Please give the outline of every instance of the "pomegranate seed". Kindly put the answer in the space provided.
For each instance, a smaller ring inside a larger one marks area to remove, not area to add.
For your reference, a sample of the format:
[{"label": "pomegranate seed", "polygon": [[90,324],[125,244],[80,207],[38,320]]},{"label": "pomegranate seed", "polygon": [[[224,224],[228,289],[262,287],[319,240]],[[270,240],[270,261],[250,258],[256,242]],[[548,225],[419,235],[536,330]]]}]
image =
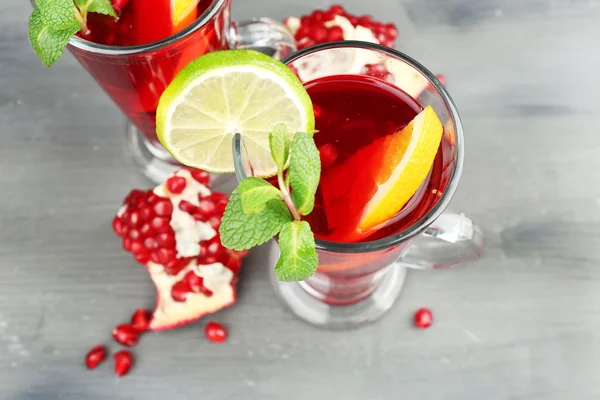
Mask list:
[{"label": "pomegranate seed", "polygon": [[121,350],[113,355],[114,363],[114,371],[117,376],[121,377],[127,374],[133,365],[134,361],[133,357],[130,352],[125,350]]},{"label": "pomegranate seed", "polygon": [[157,240],[157,241],[160,246],[169,247],[175,247],[176,243],[176,240],[174,234],[170,233],[162,233],[158,235]]},{"label": "pomegranate seed", "polygon": [[369,28],[372,26],[373,22],[373,17],[369,15],[364,15],[358,19],[358,25],[360,25],[364,27]]},{"label": "pomegranate seed", "polygon": [[131,252],[131,247],[133,242],[129,237],[125,237],[122,244],[123,249],[128,252]]},{"label": "pomegranate seed", "polygon": [[171,229],[169,219],[165,218],[157,217],[152,220],[151,225],[155,232],[158,233],[163,233],[168,231]]},{"label": "pomegranate seed", "polygon": [[180,201],[179,206],[180,210],[181,210],[190,214],[193,214],[197,212],[197,207],[191,203],[185,200],[181,200],[183,201]]},{"label": "pomegranate seed", "polygon": [[171,290],[171,296],[175,302],[185,302],[187,298],[187,293],[191,292],[191,288],[188,282],[184,280],[183,280],[174,284]]},{"label": "pomegranate seed", "polygon": [[208,297],[212,296],[213,292],[204,286],[203,278],[197,275],[194,271],[189,271],[191,272],[187,273],[184,279],[186,280],[192,292],[197,293],[201,293]]},{"label": "pomegranate seed", "polygon": [[85,362],[88,369],[90,370],[94,369],[105,359],[106,355],[106,349],[103,345],[98,345],[90,350],[87,354],[85,358]]},{"label": "pomegranate seed", "polygon": [[150,323],[150,312],[144,309],[138,309],[133,313],[131,320],[131,324],[137,332],[142,333],[148,331]]},{"label": "pomegranate seed", "polygon": [[227,195],[223,193],[217,192],[212,192],[210,196],[209,197],[214,203],[218,203],[223,202],[227,203],[229,199]]},{"label": "pomegranate seed", "polygon": [[225,266],[231,270],[234,274],[238,274],[241,268],[242,262],[241,258],[239,257],[234,256],[230,256],[229,260],[226,262]]},{"label": "pomegranate seed", "polygon": [[121,324],[114,329],[112,333],[113,339],[121,345],[130,347],[136,345],[138,341],[139,337],[138,332],[134,328],[134,327],[129,324]]},{"label": "pomegranate seed", "polygon": [[167,189],[172,193],[176,194],[180,194],[181,193],[185,190],[187,182],[185,178],[184,177],[176,176],[171,176],[173,177],[168,178],[166,182]]},{"label": "pomegranate seed", "polygon": [[164,265],[164,269],[167,274],[172,275],[177,275],[181,270],[187,266],[192,259],[191,257],[189,258],[182,258],[178,259],[176,258],[171,260],[167,263]]},{"label": "pomegranate seed", "polygon": [[331,42],[334,41],[339,41],[344,40],[344,36],[342,28],[338,26],[333,26],[335,27],[330,28],[327,33],[327,41]]},{"label": "pomegranate seed", "polygon": [[153,205],[161,198],[155,194],[151,192],[148,196],[146,200],[146,203],[150,205]]},{"label": "pomegranate seed", "polygon": [[218,231],[219,228],[221,224],[221,218],[214,216],[208,220],[208,222],[213,229]]},{"label": "pomegranate seed", "polygon": [[317,10],[319,9],[315,10],[311,13],[310,17],[313,22],[322,22],[324,18],[324,12],[321,10]]},{"label": "pomegranate seed", "polygon": [[321,162],[322,168],[327,168],[334,164],[338,156],[337,150],[332,144],[328,143],[318,148],[320,155]]},{"label": "pomegranate seed", "polygon": [[209,256],[207,256],[204,260],[204,265],[208,265],[213,264],[218,262],[218,260],[215,256],[211,255]]},{"label": "pomegranate seed", "polygon": [[330,10],[328,10],[324,12],[323,17],[323,22],[331,21],[335,19],[336,13]]},{"label": "pomegranate seed", "polygon": [[162,199],[154,205],[153,208],[156,214],[156,215],[164,217],[169,216],[170,216],[173,210],[173,207],[171,202],[167,199]]},{"label": "pomegranate seed", "polygon": [[329,11],[335,14],[336,15],[341,15],[345,14],[345,10],[343,6],[338,4],[335,4],[330,7]]},{"label": "pomegranate seed", "polygon": [[144,246],[146,249],[151,250],[158,248],[158,244],[157,240],[151,237],[149,237],[144,240]]},{"label": "pomegranate seed", "polygon": [[305,39],[297,45],[297,46],[299,50],[302,49],[312,46],[316,44],[312,39],[307,39],[309,38]]},{"label": "pomegranate seed", "polygon": [[130,229],[128,233],[128,237],[134,241],[140,239],[141,237],[140,231],[138,229],[132,228],[134,229]]},{"label": "pomegranate seed", "polygon": [[300,18],[301,27],[302,26],[308,26],[312,23],[311,22],[310,16],[304,16]]},{"label": "pomegranate seed", "polygon": [[159,261],[156,263],[163,265],[167,264],[170,261],[176,258],[177,252],[173,249],[161,248],[154,252],[153,251],[153,255],[155,252]]},{"label": "pomegranate seed", "polygon": [[122,231],[123,225],[123,223],[120,217],[116,216],[113,220],[112,225],[113,230],[118,236],[122,237],[123,235]]},{"label": "pomegranate seed", "polygon": [[141,264],[147,264],[149,260],[150,262],[150,257],[149,253],[145,252],[135,253],[134,256],[135,260]]},{"label": "pomegranate seed", "polygon": [[153,212],[152,208],[146,205],[139,210],[141,218],[144,221],[146,221],[150,219],[154,216],[154,212]]},{"label": "pomegranate seed", "polygon": [[132,227],[136,227],[140,225],[142,222],[142,220],[140,215],[141,214],[137,211],[134,210],[129,213],[127,221],[128,225]]},{"label": "pomegranate seed", "polygon": [[200,243],[200,250],[198,256],[197,255],[199,261],[200,260],[208,256],[208,243],[205,241],[204,241]]},{"label": "pomegranate seed", "polygon": [[209,200],[201,200],[197,209],[197,213],[206,218],[210,217],[215,213],[216,209],[215,203]]},{"label": "pomegranate seed", "polygon": [[140,228],[140,230],[139,230],[142,237],[147,237],[151,232],[152,234],[152,228],[150,224],[148,223],[144,223]]},{"label": "pomegranate seed", "polygon": [[372,31],[376,34],[385,33],[386,30],[385,25],[379,22],[375,23],[374,23],[372,27]]},{"label": "pomegranate seed", "polygon": [[416,327],[420,329],[425,329],[431,326],[433,321],[433,317],[431,312],[430,310],[425,308],[418,309],[414,316],[414,322]]},{"label": "pomegranate seed", "polygon": [[145,248],[143,243],[139,241],[133,241],[131,244],[131,252],[135,254],[142,252],[146,252]]},{"label": "pomegranate seed", "polygon": [[324,42],[327,38],[328,33],[326,28],[324,26],[320,25],[313,25],[310,29],[310,33],[309,35],[311,39],[313,39],[316,43],[320,43]]},{"label": "pomegranate seed", "polygon": [[380,44],[385,45],[388,43],[386,35],[383,33],[379,33],[375,35],[375,36],[377,40]]},{"label": "pomegranate seed", "polygon": [[351,24],[355,27],[358,25],[358,18],[354,16],[350,15],[348,15],[347,18]]},{"label": "pomegranate seed", "polygon": [[193,169],[191,172],[193,179],[202,184],[206,186],[209,184],[210,180],[210,174],[207,172],[203,170],[199,169]]},{"label": "pomegranate seed", "polygon": [[205,335],[211,342],[216,343],[220,343],[224,342],[227,338],[227,332],[221,324],[211,321],[206,325],[205,330]]},{"label": "pomegranate seed", "polygon": [[313,111],[315,118],[319,118],[322,114],[322,108],[319,106],[315,104],[313,104]]},{"label": "pomegranate seed", "polygon": [[385,33],[388,39],[392,41],[396,39],[398,36],[398,32],[397,27],[393,24],[391,23],[384,25],[385,29]]},{"label": "pomegranate seed", "polygon": [[299,41],[304,38],[308,37],[308,36],[310,33],[310,27],[307,25],[301,25],[297,32],[295,33],[295,37],[296,41]]}]

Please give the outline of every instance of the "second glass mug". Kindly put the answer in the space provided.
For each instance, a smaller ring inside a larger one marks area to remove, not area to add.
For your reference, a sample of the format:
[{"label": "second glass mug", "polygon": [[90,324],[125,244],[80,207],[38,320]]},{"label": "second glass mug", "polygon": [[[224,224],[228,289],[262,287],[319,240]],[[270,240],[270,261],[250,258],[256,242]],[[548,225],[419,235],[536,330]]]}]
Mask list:
[{"label": "second glass mug", "polygon": [[[403,231],[381,239],[357,243],[337,243],[316,239],[319,267],[316,275],[302,282],[279,282],[271,271],[272,282],[279,296],[290,310],[305,322],[328,329],[347,329],[371,322],[385,314],[393,305],[399,296],[406,278],[407,268],[420,269],[450,268],[478,259],[483,251],[483,232],[473,221],[464,215],[450,212],[446,209],[456,190],[461,176],[464,156],[464,143],[462,125],[456,107],[447,91],[431,72],[414,60],[398,51],[375,44],[364,42],[345,41],[314,46],[295,53],[283,60],[299,77],[304,84],[315,79],[338,75],[377,75],[364,68],[365,64],[379,64],[389,70],[393,84],[411,94],[423,108],[430,104],[444,125],[443,170],[438,199],[425,216]],[[236,134],[233,139],[233,155],[238,181],[250,175],[252,169],[243,144],[243,136]],[[272,270],[279,256],[278,246],[271,245],[267,264]]]},{"label": "second glass mug", "polygon": [[230,15],[231,0],[198,0],[211,1],[211,5],[191,25],[179,32],[160,41],[138,46],[112,46],[94,43],[74,36],[70,41],[68,47],[71,52],[129,119],[127,130],[127,140],[134,160],[144,175],[156,183],[161,183],[172,173],[181,167],[159,143],[155,130],[156,109],[161,95],[179,71],[189,62],[209,52],[228,49],[253,48],[277,58],[282,58],[296,51],[294,38],[282,24],[265,18],[232,23]]}]

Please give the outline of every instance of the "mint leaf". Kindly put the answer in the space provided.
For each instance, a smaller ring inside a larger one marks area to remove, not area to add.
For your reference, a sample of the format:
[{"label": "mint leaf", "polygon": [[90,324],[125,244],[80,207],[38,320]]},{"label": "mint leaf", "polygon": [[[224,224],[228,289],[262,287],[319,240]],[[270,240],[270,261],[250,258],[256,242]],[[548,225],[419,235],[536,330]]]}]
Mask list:
[{"label": "mint leaf", "polygon": [[72,0],[37,0],[36,5],[36,10],[44,25],[47,25],[54,30],[59,31],[64,30],[69,31],[73,25],[76,17],[76,10]]},{"label": "mint leaf", "polygon": [[279,169],[279,170],[283,171],[288,162],[290,147],[290,143],[289,134],[285,125],[286,124],[277,124],[269,136],[269,144],[272,157]]},{"label": "mint leaf", "polygon": [[29,22],[29,39],[34,50],[44,64],[49,67],[60,58],[64,50],[70,39],[75,33],[81,29],[81,22],[71,19],[71,24],[64,29],[58,30],[45,22],[41,15],[40,9],[36,7],[31,16]]},{"label": "mint leaf", "polygon": [[279,281],[300,281],[305,280],[310,277],[316,272],[318,265],[318,258],[313,234],[307,221],[295,221],[285,224],[282,228],[279,237],[280,257],[275,268],[275,273]]},{"label": "mint leaf", "polygon": [[292,189],[291,196],[294,204],[301,215],[308,215],[313,210],[314,204],[314,199],[320,178],[321,168],[319,152],[312,138],[307,133],[299,132],[295,134],[291,147],[291,152],[290,163],[288,173],[290,176],[290,184]]},{"label": "mint leaf", "polygon": [[238,187],[240,192],[242,208],[244,213],[257,213],[264,210],[268,202],[274,199],[282,199],[282,194],[278,189],[266,181],[262,179],[254,177],[244,179],[240,182]]},{"label": "mint leaf", "polygon": [[288,208],[282,200],[272,200],[267,203],[265,209],[258,213],[245,214],[242,207],[241,196],[239,187],[233,191],[225,211],[220,228],[221,242],[225,247],[236,250],[245,250],[264,243],[276,235],[284,224],[293,220]]},{"label": "mint leaf", "polygon": [[110,0],[93,0],[89,6],[87,11],[111,16],[116,18],[117,15],[112,5]]}]

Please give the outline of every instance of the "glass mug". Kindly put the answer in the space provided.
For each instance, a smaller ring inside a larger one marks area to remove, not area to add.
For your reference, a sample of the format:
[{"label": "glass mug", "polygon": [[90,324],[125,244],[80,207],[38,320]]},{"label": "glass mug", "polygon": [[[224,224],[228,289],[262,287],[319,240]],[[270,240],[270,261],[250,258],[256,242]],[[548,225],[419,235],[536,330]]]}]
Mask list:
[{"label": "glass mug", "polygon": [[252,48],[278,58],[285,57],[296,50],[294,38],[282,24],[265,18],[236,23],[231,21],[230,12],[231,0],[212,0],[211,5],[191,25],[179,32],[160,41],[138,46],[111,46],[94,43],[75,36],[70,41],[68,47],[70,51],[128,118],[127,139],[134,160],[144,174],[155,183],[163,182],[169,175],[181,167],[159,143],[155,130],[156,110],[160,96],[176,75],[187,63],[209,52],[228,49]]},{"label": "glass mug", "polygon": [[[395,50],[371,43],[354,41],[345,41],[314,46],[295,53],[283,60],[305,84],[314,79],[338,75],[370,75],[364,68],[365,64],[381,64],[392,73],[393,84],[411,94],[423,108],[431,104],[444,126],[443,171],[439,190],[442,194],[426,215],[405,230],[382,239],[357,243],[338,243],[315,239],[320,264],[317,273],[304,282],[279,282],[271,271],[272,282],[279,296],[290,310],[301,319],[313,325],[330,329],[349,329],[378,319],[392,307],[402,290],[408,268],[417,269],[451,268],[478,259],[483,251],[483,232],[473,221],[464,215],[445,211],[460,181],[464,156],[464,143],[462,126],[456,107],[443,85],[423,66],[409,57]],[[233,139],[233,155],[238,181],[250,175],[252,169],[243,144],[243,136],[236,134]],[[269,247],[268,264],[272,271],[279,256],[278,246]]]}]

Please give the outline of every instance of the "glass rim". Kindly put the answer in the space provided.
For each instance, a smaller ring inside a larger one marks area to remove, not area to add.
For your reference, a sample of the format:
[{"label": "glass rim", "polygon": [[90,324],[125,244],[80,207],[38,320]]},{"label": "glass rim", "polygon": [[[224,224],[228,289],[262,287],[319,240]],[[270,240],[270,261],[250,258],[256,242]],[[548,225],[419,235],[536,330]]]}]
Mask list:
[{"label": "glass rim", "polygon": [[349,243],[328,241],[315,238],[316,246],[318,250],[342,253],[364,253],[386,249],[412,238],[421,233],[430,225],[446,210],[456,191],[462,174],[464,159],[464,141],[462,123],[456,106],[449,93],[439,80],[423,65],[407,55],[397,50],[374,43],[359,41],[339,41],[315,45],[298,51],[283,59],[282,62],[287,65],[307,55],[320,51],[339,48],[359,48],[381,52],[405,62],[421,73],[441,96],[450,111],[450,119],[455,127],[455,145],[456,149],[455,164],[448,186],[441,198],[428,213],[409,227],[396,234],[380,239],[365,242]]},{"label": "glass rim", "polygon": [[79,49],[99,54],[114,55],[133,55],[157,50],[170,45],[190,35],[211,21],[222,7],[226,0],[214,0],[209,8],[191,24],[184,29],[170,36],[161,40],[141,45],[129,46],[114,46],[96,43],[74,36],[69,40],[69,44]]}]

